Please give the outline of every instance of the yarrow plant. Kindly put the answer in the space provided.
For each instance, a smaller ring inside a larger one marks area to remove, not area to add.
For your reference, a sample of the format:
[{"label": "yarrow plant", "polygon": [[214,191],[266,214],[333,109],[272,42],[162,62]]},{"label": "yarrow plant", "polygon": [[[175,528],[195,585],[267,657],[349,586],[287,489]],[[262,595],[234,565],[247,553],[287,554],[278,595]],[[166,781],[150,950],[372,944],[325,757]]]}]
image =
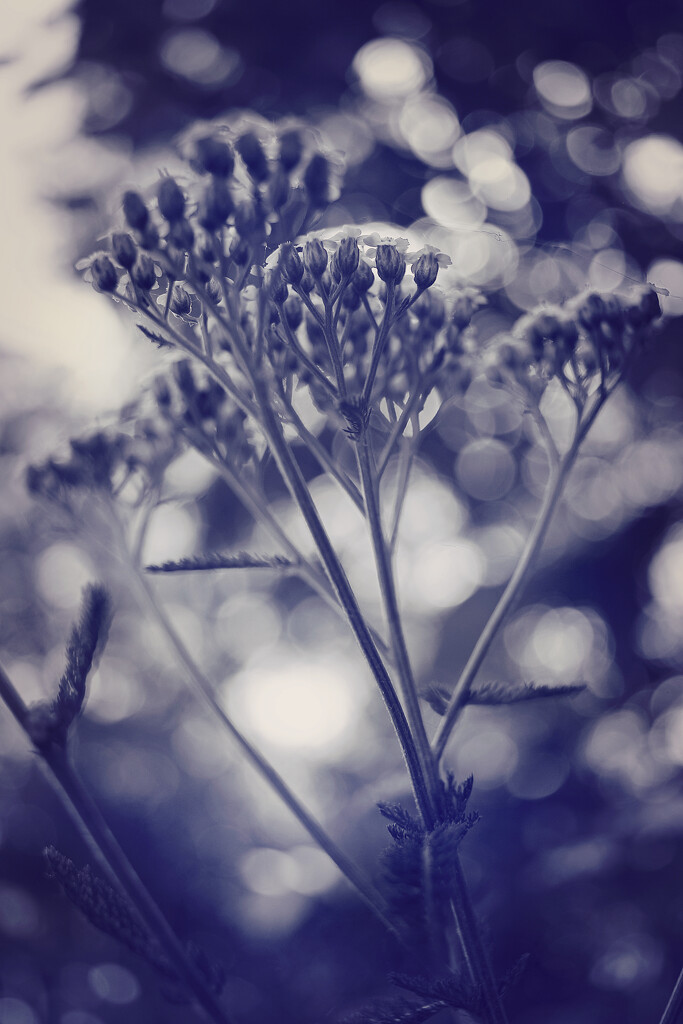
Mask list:
[{"label": "yarrow plant", "polygon": [[[638,353],[651,342],[660,311],[656,290],[645,287],[629,298],[589,290],[560,307],[542,307],[521,318],[508,333],[482,345],[472,322],[486,297],[470,286],[440,290],[439,274],[450,258],[429,246],[411,252],[405,242],[355,228],[315,233],[311,226],[334,192],[336,172],[326,157],[310,149],[303,134],[292,130],[261,139],[255,132],[203,127],[185,139],[186,177],[161,176],[152,193],[125,192],[121,224],[84,268],[93,287],[129,309],[141,333],[168,355],[151,387],[115,428],[72,440],[70,455],[29,469],[28,488],[79,520],[87,502],[127,551],[130,570],[183,665],[191,685],[253,765],[398,942],[411,950],[416,972],[393,979],[411,997],[356,1014],[357,1024],[417,1024],[441,1013],[463,1010],[484,1024],[506,1024],[505,981],[495,975],[460,861],[460,846],[478,818],[469,807],[472,779],[456,780],[447,765],[448,742],[465,706],[476,703],[501,704],[574,692],[579,686],[477,685],[478,670],[530,571],[583,440]],[[391,840],[381,872],[359,866],[344,852],[226,712],[214,689],[153,595],[148,573],[221,571],[237,567],[296,574],[346,620],[381,694],[402,754],[414,804],[381,803]],[[535,425],[549,468],[545,496],[517,566],[455,685],[445,690],[417,680],[405,633],[393,562],[412,465],[424,434],[424,407],[463,393],[478,374],[515,396]],[[140,881],[72,767],[68,742],[85,695],[87,675],[102,646],[110,611],[105,591],[95,586],[85,594],[83,616],[68,645],[66,672],[53,704],[27,707],[5,673],[0,674],[0,693],[50,771],[87,835],[106,881],[51,848],[46,853],[50,873],[88,918],[171,978],[207,1020],[236,1020],[221,998],[221,973],[202,952],[183,943]],[[205,459],[273,540],[273,553],[214,553],[143,567],[140,560],[149,519],[161,498],[167,471],[188,447]],[[332,543],[297,455],[304,449],[355,506],[371,541],[385,626],[371,626]],[[315,544],[314,558],[302,552],[270,505],[264,487],[264,467],[272,459]],[[542,398],[550,387],[564,391],[575,409],[571,437],[561,448],[544,414]],[[392,459],[400,466],[390,506],[381,483]],[[338,434],[348,437],[355,463],[339,458]],[[428,705],[441,717],[430,737],[423,712]],[[670,1024],[677,1013],[673,1002],[662,1020]],[[326,428],[311,426],[311,410]]]}]

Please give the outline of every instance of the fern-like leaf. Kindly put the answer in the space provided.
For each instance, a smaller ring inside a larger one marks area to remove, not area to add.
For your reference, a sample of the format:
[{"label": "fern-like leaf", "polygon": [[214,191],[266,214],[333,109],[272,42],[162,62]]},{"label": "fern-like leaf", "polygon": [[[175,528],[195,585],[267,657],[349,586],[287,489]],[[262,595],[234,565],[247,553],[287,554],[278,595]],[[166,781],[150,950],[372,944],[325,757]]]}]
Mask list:
[{"label": "fern-like leaf", "polygon": [[174,561],[167,561],[161,564],[146,565],[146,571],[153,573],[174,572],[207,571],[226,569],[255,568],[270,568],[284,570],[295,568],[297,563],[282,556],[256,555],[245,552],[239,552],[232,555],[209,554],[205,556],[189,557]]},{"label": "fern-like leaf", "polygon": [[52,745],[64,746],[72,723],[81,711],[86,693],[86,685],[88,676],[97,662],[106,643],[111,619],[111,604],[106,590],[100,585],[89,585],[83,592],[80,621],[73,626],[66,648],[66,668],[60,680],[57,697],[51,703],[40,702],[29,708],[28,727],[32,741],[39,750]]},{"label": "fern-like leaf", "polygon": [[500,705],[517,703],[542,698],[565,696],[578,694],[586,688],[585,684],[571,684],[557,685],[539,684],[531,682],[519,686],[498,682],[483,685],[471,691],[469,698],[469,704],[490,705]]}]

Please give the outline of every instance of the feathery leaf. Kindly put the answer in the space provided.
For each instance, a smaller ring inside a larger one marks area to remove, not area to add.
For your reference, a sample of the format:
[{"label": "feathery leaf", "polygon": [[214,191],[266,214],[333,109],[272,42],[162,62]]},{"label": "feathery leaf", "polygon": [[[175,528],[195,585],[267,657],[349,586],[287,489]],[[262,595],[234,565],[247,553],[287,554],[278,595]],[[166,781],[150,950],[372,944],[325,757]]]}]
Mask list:
[{"label": "feathery leaf", "polygon": [[146,565],[146,571],[154,573],[173,572],[206,571],[224,569],[257,568],[271,568],[285,570],[296,567],[297,563],[282,556],[255,555],[245,552],[240,552],[233,555],[210,554],[205,556],[189,557],[174,561],[167,561],[161,564]]}]

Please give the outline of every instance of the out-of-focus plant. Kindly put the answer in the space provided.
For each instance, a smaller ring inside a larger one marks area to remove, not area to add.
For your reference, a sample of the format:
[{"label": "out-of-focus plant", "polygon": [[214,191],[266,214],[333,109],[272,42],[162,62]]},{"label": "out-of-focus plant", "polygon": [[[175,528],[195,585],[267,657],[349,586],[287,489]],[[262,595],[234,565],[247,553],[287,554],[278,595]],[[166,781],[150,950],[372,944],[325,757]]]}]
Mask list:
[{"label": "out-of-focus plant", "polygon": [[[28,472],[29,489],[67,512],[74,524],[88,523],[121,557],[182,664],[195,693],[210,708],[247,758],[395,938],[411,951],[414,972],[393,979],[412,999],[361,1012],[358,1021],[417,1023],[448,1009],[490,1024],[507,1022],[504,995],[507,983],[495,975],[460,861],[460,846],[478,818],[468,807],[473,780],[457,782],[445,763],[452,730],[466,705],[501,705],[571,694],[582,688],[511,681],[477,686],[478,670],[527,577],[585,437],[638,354],[651,343],[661,309],[655,288],[643,287],[630,297],[586,291],[561,306],[543,306],[522,317],[506,335],[481,343],[471,321],[487,298],[471,286],[440,288],[436,280],[450,259],[429,245],[412,251],[406,241],[353,228],[317,234],[310,229],[334,190],[334,169],[300,131],[264,134],[205,126],[189,132],[182,145],[188,168],[185,177],[163,175],[152,193],[125,192],[122,225],[86,264],[93,285],[135,314],[141,333],[161,349],[162,371],[135,406],[125,410],[117,427],[72,440],[69,459],[52,459]],[[147,573],[219,572],[238,569],[298,576],[345,620],[383,697],[405,765],[415,805],[381,803],[391,838],[380,882],[344,852],[234,721],[151,589]],[[460,396],[479,375],[511,395],[527,416],[547,462],[546,492],[519,562],[457,681],[447,689],[415,676],[394,569],[401,519],[419,446],[444,401]],[[51,872],[88,918],[173,978],[209,1020],[230,1020],[220,1001],[220,972],[178,939],[128,863],[73,770],[67,744],[106,614],[103,591],[91,588],[68,650],[68,668],[53,705],[27,708],[6,674],[0,676],[0,693],[56,779],[110,878],[106,883],[52,849],[47,853]],[[166,476],[185,451],[192,449],[221,477],[272,540],[273,551],[205,553],[144,568],[142,557],[150,520],[167,497]],[[384,622],[375,622],[351,583],[302,468],[302,453],[330,478],[371,542]],[[274,464],[311,537],[314,554],[310,555],[281,521],[267,491]],[[572,410],[569,434],[560,441],[546,415],[548,394],[562,396]],[[428,735],[427,707],[441,717],[433,736]]]}]

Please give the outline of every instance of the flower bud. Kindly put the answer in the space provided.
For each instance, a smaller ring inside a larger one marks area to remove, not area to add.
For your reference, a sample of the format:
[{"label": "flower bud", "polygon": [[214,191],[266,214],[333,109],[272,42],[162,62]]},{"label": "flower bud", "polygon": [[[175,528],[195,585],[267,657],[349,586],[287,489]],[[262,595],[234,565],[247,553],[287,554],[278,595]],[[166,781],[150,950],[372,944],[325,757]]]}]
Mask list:
[{"label": "flower bud", "polygon": [[360,261],[357,269],[353,276],[351,283],[361,296],[371,288],[374,283],[374,275],[370,266],[363,261]]},{"label": "flower bud", "polygon": [[256,233],[260,225],[262,219],[254,204],[249,201],[245,201],[238,204],[235,210],[234,221],[237,232],[244,239],[248,239]]},{"label": "flower bud", "polygon": [[166,380],[163,376],[159,376],[154,379],[153,386],[154,396],[158,405],[161,410],[167,410],[171,404],[171,393]]},{"label": "flower bud", "polygon": [[208,231],[215,231],[224,225],[234,209],[234,201],[225,181],[219,178],[214,178],[206,188],[200,201],[198,211],[198,218],[200,225]]},{"label": "flower bud", "polygon": [[139,243],[143,249],[152,250],[158,248],[159,238],[159,233],[155,225],[150,221],[140,233],[139,238]]},{"label": "flower bud", "polygon": [[278,168],[272,178],[269,186],[268,193],[271,206],[276,211],[280,210],[286,203],[289,198],[290,192],[290,185],[288,177],[282,168]]},{"label": "flower bud", "polygon": [[304,263],[306,267],[315,280],[321,278],[325,271],[328,261],[328,255],[327,251],[319,239],[313,239],[305,243],[304,250]]},{"label": "flower bud", "polygon": [[296,296],[289,296],[284,304],[284,317],[289,327],[295,332],[303,321],[303,307],[300,299]]},{"label": "flower bud", "polygon": [[273,301],[277,304],[283,304],[288,296],[288,290],[287,283],[284,281],[278,268],[269,272],[267,276],[267,288]]},{"label": "flower bud", "polygon": [[259,140],[253,132],[247,132],[237,141],[236,147],[252,179],[258,183],[264,182],[269,176],[269,170],[266,156]]},{"label": "flower bud", "polygon": [[336,255],[336,259],[339,270],[344,278],[349,277],[356,271],[359,265],[360,255],[358,244],[355,238],[351,237],[345,237],[340,242]]},{"label": "flower bud", "polygon": [[308,193],[309,200],[313,206],[322,207],[329,201],[329,163],[323,155],[316,152],[311,159],[304,172],[303,183]]},{"label": "flower bud", "polygon": [[185,197],[176,182],[172,177],[168,176],[162,178],[157,187],[157,197],[159,210],[162,216],[166,220],[170,223],[175,223],[183,218],[185,211]]},{"label": "flower bud", "polygon": [[231,246],[229,255],[237,266],[244,266],[249,258],[249,246],[243,239],[235,238]]},{"label": "flower bud", "polygon": [[106,256],[101,256],[94,259],[91,265],[92,280],[95,287],[102,292],[114,292],[118,283],[118,279],[115,267],[111,260]]},{"label": "flower bud", "polygon": [[285,243],[280,248],[279,266],[285,281],[295,285],[299,283],[304,273],[304,267],[298,251],[294,245],[290,243]]},{"label": "flower bud", "polygon": [[351,285],[345,289],[342,299],[342,306],[346,309],[353,311],[357,310],[360,306],[361,302],[361,296],[353,285]]},{"label": "flower bud", "polygon": [[178,387],[182,395],[186,398],[194,397],[196,391],[196,387],[189,360],[183,359],[174,364],[173,371]]},{"label": "flower bud", "polygon": [[121,232],[113,233],[112,240],[112,253],[119,264],[125,269],[130,270],[134,264],[137,256],[137,248],[131,236],[127,233]]},{"label": "flower bud", "polygon": [[218,282],[213,278],[206,283],[205,289],[207,296],[214,305],[217,305],[221,302],[222,296],[221,288]]},{"label": "flower bud", "polygon": [[232,173],[234,166],[234,156],[228,144],[209,136],[197,140],[195,144],[195,163],[201,172],[210,174],[221,179],[229,178]]},{"label": "flower bud", "polygon": [[134,283],[143,291],[150,291],[156,282],[155,266],[151,258],[142,252],[132,270],[131,275]]},{"label": "flower bud", "polygon": [[191,300],[187,291],[180,286],[176,285],[173,290],[170,306],[173,313],[182,316],[189,314],[191,309]]},{"label": "flower bud", "polygon": [[438,261],[436,255],[430,251],[422,254],[413,265],[412,270],[416,286],[421,291],[425,290],[433,285],[436,280],[439,268]]},{"label": "flower bud", "polygon": [[149,219],[149,212],[142,198],[138,192],[132,191],[126,191],[123,197],[123,208],[124,216],[128,225],[132,228],[141,231],[146,227]]},{"label": "flower bud", "polygon": [[286,172],[293,170],[300,162],[303,152],[303,145],[299,131],[295,130],[286,131],[280,138],[279,155],[279,161]]},{"label": "flower bud", "polygon": [[187,252],[192,249],[194,241],[194,232],[192,227],[188,221],[184,219],[180,219],[171,225],[168,235],[168,240],[178,251]]},{"label": "flower bud", "polygon": [[376,266],[380,279],[389,284],[398,284],[402,279],[405,272],[405,261],[394,245],[386,244],[381,244],[377,246],[376,255]]}]

